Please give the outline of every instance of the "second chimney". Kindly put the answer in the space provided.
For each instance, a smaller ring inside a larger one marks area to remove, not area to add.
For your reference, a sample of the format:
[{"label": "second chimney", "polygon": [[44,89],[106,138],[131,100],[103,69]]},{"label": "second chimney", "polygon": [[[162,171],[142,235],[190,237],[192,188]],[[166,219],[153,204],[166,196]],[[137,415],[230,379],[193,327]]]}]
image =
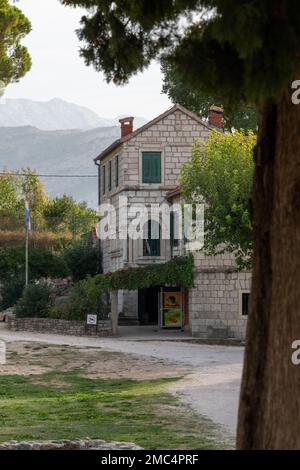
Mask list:
[{"label": "second chimney", "polygon": [[127,117],[119,120],[119,121],[121,125],[121,138],[122,138],[132,133],[133,131],[133,123],[134,117]]},{"label": "second chimney", "polygon": [[223,107],[214,106],[210,106],[208,110],[208,120],[210,125],[220,129],[222,129],[222,118],[224,110]]}]

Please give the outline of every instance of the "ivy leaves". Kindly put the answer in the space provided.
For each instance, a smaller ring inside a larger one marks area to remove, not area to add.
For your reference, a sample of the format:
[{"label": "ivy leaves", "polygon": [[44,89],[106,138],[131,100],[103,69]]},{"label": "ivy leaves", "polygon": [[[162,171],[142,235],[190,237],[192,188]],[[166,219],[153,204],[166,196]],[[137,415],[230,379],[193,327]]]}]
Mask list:
[{"label": "ivy leaves", "polygon": [[121,289],[132,290],[147,288],[154,286],[164,285],[192,287],[194,282],[193,264],[193,255],[176,257],[167,263],[163,264],[154,264],[150,266],[131,268],[122,270],[107,274],[101,274],[94,277],[90,277],[80,282],[82,287],[91,301],[95,301],[103,291],[109,291]]}]

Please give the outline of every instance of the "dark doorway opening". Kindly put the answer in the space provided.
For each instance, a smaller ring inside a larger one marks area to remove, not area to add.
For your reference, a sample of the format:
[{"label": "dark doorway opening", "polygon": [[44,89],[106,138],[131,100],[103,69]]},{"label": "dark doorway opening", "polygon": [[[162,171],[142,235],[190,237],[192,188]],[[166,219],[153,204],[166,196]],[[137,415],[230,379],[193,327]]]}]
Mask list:
[{"label": "dark doorway opening", "polygon": [[157,287],[153,287],[145,289],[140,289],[138,292],[138,309],[139,321],[141,325],[158,325],[159,301],[160,286],[155,286]]}]

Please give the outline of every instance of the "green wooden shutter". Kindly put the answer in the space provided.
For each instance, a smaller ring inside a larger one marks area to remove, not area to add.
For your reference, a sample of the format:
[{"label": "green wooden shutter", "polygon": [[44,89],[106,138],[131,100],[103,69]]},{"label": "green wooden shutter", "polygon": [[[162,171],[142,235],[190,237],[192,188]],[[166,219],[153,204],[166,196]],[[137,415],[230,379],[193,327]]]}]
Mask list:
[{"label": "green wooden shutter", "polygon": [[104,165],[102,168],[102,193],[105,194],[106,188],[106,169]]},{"label": "green wooden shutter", "polygon": [[108,183],[108,190],[111,191],[112,187],[112,163],[110,159],[109,164],[109,168]]},{"label": "green wooden shutter", "polygon": [[119,156],[116,156],[115,159],[115,186],[118,187],[119,183]]},{"label": "green wooden shutter", "polygon": [[143,152],[142,157],[142,179],[143,183],[161,183],[161,152]]}]

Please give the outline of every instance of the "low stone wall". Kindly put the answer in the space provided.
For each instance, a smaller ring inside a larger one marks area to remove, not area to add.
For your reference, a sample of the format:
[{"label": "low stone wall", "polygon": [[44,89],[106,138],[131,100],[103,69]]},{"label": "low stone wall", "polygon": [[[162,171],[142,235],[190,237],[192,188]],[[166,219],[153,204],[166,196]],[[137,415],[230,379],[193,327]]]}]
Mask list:
[{"label": "low stone wall", "polygon": [[111,320],[107,320],[99,321],[97,327],[93,325],[88,325],[83,321],[71,321],[47,318],[17,318],[14,314],[10,314],[6,318],[8,329],[14,331],[27,331],[43,333],[61,334],[79,336],[94,336],[102,337],[111,336],[112,334]]},{"label": "low stone wall", "polygon": [[12,441],[5,443],[0,444],[0,451],[3,450],[115,450],[119,451],[124,450],[141,450],[142,448],[132,443],[116,442],[107,442],[103,440],[77,440],[73,441],[46,441],[36,442],[26,441],[20,442],[16,441]]}]

